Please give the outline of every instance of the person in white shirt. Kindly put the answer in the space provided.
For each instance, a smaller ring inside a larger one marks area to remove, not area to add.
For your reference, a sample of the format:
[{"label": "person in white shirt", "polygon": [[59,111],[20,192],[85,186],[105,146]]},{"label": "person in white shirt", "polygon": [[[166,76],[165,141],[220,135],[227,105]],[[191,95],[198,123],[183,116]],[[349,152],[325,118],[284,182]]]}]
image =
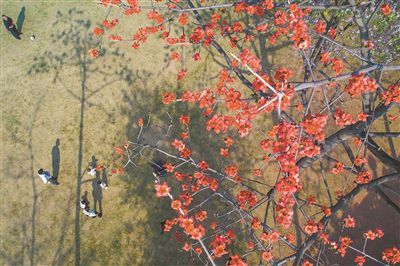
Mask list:
[{"label": "person in white shirt", "polygon": [[100,218],[102,217],[102,213],[101,212],[99,213],[94,210],[95,209],[90,209],[87,205],[83,210],[83,213],[87,216],[91,218],[99,217]]},{"label": "person in white shirt", "polygon": [[107,183],[103,181],[100,181],[99,179],[98,183],[102,189],[108,189],[109,187]]},{"label": "person in white shirt", "polygon": [[53,176],[52,177],[48,171],[44,171],[43,169],[39,169],[38,172],[38,174],[42,181],[46,184],[60,185],[59,184],[59,182]]},{"label": "person in white shirt", "polygon": [[80,206],[83,210],[84,209],[87,207],[87,202],[85,200],[81,200],[80,202]]},{"label": "person in white shirt", "polygon": [[94,167],[89,167],[87,171],[88,174],[92,176],[95,176],[96,174],[96,168]]}]

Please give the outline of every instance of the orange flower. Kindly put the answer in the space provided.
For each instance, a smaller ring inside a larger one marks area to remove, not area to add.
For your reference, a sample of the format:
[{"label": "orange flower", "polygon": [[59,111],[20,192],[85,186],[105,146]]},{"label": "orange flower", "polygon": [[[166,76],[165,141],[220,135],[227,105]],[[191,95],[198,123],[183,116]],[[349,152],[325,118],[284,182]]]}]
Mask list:
[{"label": "orange flower", "polygon": [[180,200],[176,199],[172,201],[171,204],[171,208],[175,210],[179,210],[181,206],[181,204]]},{"label": "orange flower", "polygon": [[192,58],[193,58],[194,61],[198,61],[201,60],[200,54],[201,53],[197,52],[195,53],[194,53]]},{"label": "orange flower", "polygon": [[178,61],[180,58],[180,54],[179,53],[174,51],[174,53],[173,51],[170,55],[170,59],[176,61]]},{"label": "orange flower", "polygon": [[181,248],[185,251],[188,252],[191,248],[191,247],[188,243],[184,243],[186,244]]},{"label": "orange flower", "polygon": [[183,25],[183,26],[188,24],[188,15],[187,13],[183,13],[179,16],[179,20],[178,18],[180,24]]},{"label": "orange flower", "polygon": [[190,117],[188,116],[186,116],[182,114],[180,117],[179,122],[180,120],[180,123],[187,126],[190,122]]},{"label": "orange flower", "polygon": [[235,177],[237,175],[238,171],[238,167],[235,165],[229,165],[225,168],[225,172],[228,176],[233,177]]},{"label": "orange flower", "polygon": [[321,20],[318,20],[318,21],[315,26],[315,31],[319,34],[325,33],[326,29],[326,23]]},{"label": "orange flower", "polygon": [[381,6],[381,10],[384,15],[387,16],[391,13],[391,8],[389,4],[385,4]]},{"label": "orange flower", "polygon": [[99,55],[100,54],[98,49],[91,49],[89,50],[89,54],[93,59],[94,57],[94,59],[98,57]]},{"label": "orange flower", "polygon": [[179,81],[184,79],[186,77],[187,73],[185,70],[180,70],[177,76],[177,80]]},{"label": "orange flower", "polygon": [[168,196],[171,189],[165,181],[162,185],[157,184],[156,186],[155,184],[156,196],[157,197],[164,197]]},{"label": "orange flower", "polygon": [[163,166],[166,172],[172,173],[174,171],[174,167],[173,165],[169,163],[165,163]]},{"label": "orange flower", "polygon": [[213,248],[214,256],[217,258],[221,257],[226,254],[229,253],[225,250],[225,246],[226,245],[222,244],[218,246],[214,249]]},{"label": "orange flower", "polygon": [[261,255],[263,260],[268,261],[272,259],[272,253],[269,251],[263,251]]},{"label": "orange flower", "polygon": [[362,256],[357,256],[354,261],[356,263],[358,264],[356,265],[362,266],[364,264],[365,260],[366,259]]},{"label": "orange flower", "polygon": [[143,120],[140,116],[138,119],[138,124],[141,128],[143,125]]},{"label": "orange flower", "polygon": [[195,253],[199,255],[202,253],[202,248],[200,247],[196,247],[195,249]]},{"label": "orange flower", "polygon": [[253,217],[251,224],[252,224],[252,228],[253,230],[257,230],[260,226],[261,224],[260,220],[256,217]]},{"label": "orange flower", "polygon": [[355,226],[355,222],[354,218],[349,215],[348,214],[347,218],[344,219],[344,227],[349,228],[354,228]]},{"label": "orange flower", "polygon": [[228,151],[230,150],[223,148],[221,148],[220,151],[220,155],[224,157],[227,157],[228,155]]},{"label": "orange flower", "polygon": [[102,35],[104,32],[104,30],[102,28],[96,27],[93,29],[93,34],[96,36]]}]

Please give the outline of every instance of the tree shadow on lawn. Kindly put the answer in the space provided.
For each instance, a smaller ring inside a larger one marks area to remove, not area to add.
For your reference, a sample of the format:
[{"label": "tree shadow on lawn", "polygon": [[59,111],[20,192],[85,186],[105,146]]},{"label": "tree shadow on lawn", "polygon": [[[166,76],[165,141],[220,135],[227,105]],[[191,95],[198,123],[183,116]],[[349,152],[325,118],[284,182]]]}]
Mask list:
[{"label": "tree shadow on lawn", "polygon": [[[140,143],[153,145],[173,154],[179,154],[169,145],[175,138],[180,139],[180,134],[185,130],[179,122],[180,114],[190,115],[190,142],[186,142],[193,154],[191,155],[197,163],[205,159],[211,168],[223,173],[227,162],[244,164],[251,159],[241,155],[249,154],[247,148],[240,146],[232,150],[238,153],[225,160],[219,155],[220,148],[224,147],[223,141],[225,134],[218,135],[205,129],[207,118],[203,117],[202,112],[193,104],[177,102],[167,106],[163,105],[161,93],[164,88],[156,87],[154,93],[140,88],[146,88],[146,80],[152,80],[156,78],[149,73],[143,72],[143,85],[123,92],[124,98],[124,105],[121,110],[121,114],[127,117],[126,140],[137,141],[140,129],[137,124],[139,118],[143,118],[145,126],[150,116],[150,126],[142,132]],[[146,249],[147,265],[169,265],[201,263],[193,254],[195,260],[189,259],[189,253],[180,254],[184,242],[176,241],[174,235],[175,229],[163,235],[159,234],[161,222],[167,219],[176,217],[176,213],[171,210],[169,198],[155,198],[153,170],[151,163],[159,160],[176,164],[173,160],[160,153],[149,150],[145,150],[141,156],[133,161],[135,165],[131,164],[125,169],[125,174],[120,177],[126,190],[123,196],[123,203],[132,204],[131,199],[138,196],[144,201],[149,216],[148,225],[145,232],[148,242]],[[216,197],[202,206],[208,213],[208,218],[205,223],[216,220],[215,215],[226,212],[228,206]],[[171,186],[174,196],[179,193],[180,185],[170,173],[163,179]],[[204,190],[199,196],[195,197],[191,206],[195,206],[207,197],[211,195],[211,191]],[[182,90],[178,85],[164,81],[164,86],[169,91],[175,87],[177,91]],[[184,166],[176,170],[185,173],[193,173],[193,167],[187,172],[188,168]],[[171,125],[169,116],[173,118],[170,136],[166,136],[167,129]],[[231,223],[232,219],[220,220],[220,226]],[[135,227],[128,223],[126,230],[130,231]],[[234,196],[234,191],[226,189],[231,192]],[[178,96],[183,92],[176,92]],[[232,136],[237,133],[230,132]],[[207,239],[206,245],[210,244]],[[218,263],[225,259],[221,258]],[[239,237],[246,237],[244,234]],[[234,219],[233,214],[230,218]]]},{"label": "tree shadow on lawn", "polygon": [[[92,103],[88,101],[104,89],[119,81],[124,81],[129,85],[133,83],[133,71],[126,65],[130,65],[131,60],[127,58],[118,48],[102,49],[101,52],[114,60],[113,64],[106,63],[104,57],[99,58],[95,61],[88,56],[89,49],[94,48],[98,46],[98,40],[94,39],[91,34],[92,22],[86,19],[82,19],[87,15],[82,11],[74,8],[64,12],[58,11],[54,22],[52,26],[54,32],[49,35],[51,40],[56,46],[62,45],[62,49],[48,50],[42,54],[34,58],[34,63],[27,74],[50,73],[54,75],[53,82],[60,82],[68,93],[75,99],[80,102],[79,144],[78,153],[76,189],[76,198],[80,200],[81,194],[82,173],[86,171],[83,167],[83,136],[85,112],[85,105],[91,106],[94,105],[100,110],[105,112],[109,120],[114,120],[114,115],[108,112],[101,105]],[[79,88],[71,88],[70,85],[65,86],[60,74],[67,67],[75,67],[79,72],[79,76],[80,84]],[[80,254],[81,249],[80,244],[80,210],[79,200],[76,200],[75,223],[75,264],[79,265],[81,261]],[[91,86],[91,81],[101,76],[103,83],[99,86]],[[58,254],[62,254],[59,246],[54,259],[54,263],[63,263],[63,261],[57,260]],[[62,231],[61,236],[62,239],[66,232]],[[64,252],[70,252],[70,248],[68,250]]]}]

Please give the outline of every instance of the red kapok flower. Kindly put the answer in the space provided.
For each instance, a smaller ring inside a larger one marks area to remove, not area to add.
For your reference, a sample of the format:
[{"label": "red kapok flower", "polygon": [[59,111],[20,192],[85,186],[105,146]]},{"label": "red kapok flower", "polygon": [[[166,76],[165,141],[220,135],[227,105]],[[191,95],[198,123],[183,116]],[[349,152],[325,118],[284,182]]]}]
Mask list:
[{"label": "red kapok flower", "polygon": [[269,251],[263,251],[261,255],[263,260],[268,261],[272,259],[272,257],[273,257],[271,252]]},{"label": "red kapok flower", "polygon": [[99,55],[100,54],[98,49],[91,49],[89,50],[89,54],[93,59],[94,57],[94,59],[98,57]]},{"label": "red kapok flower", "polygon": [[344,227],[349,228],[354,228],[355,226],[355,222],[354,218],[349,215],[344,219]]},{"label": "red kapok flower", "polygon": [[167,105],[176,100],[176,97],[174,93],[164,92],[163,93],[163,101],[162,99],[163,104]]},{"label": "red kapok flower", "polygon": [[188,15],[187,13],[183,13],[179,16],[179,20],[178,18],[180,24],[183,25],[183,26],[188,24]]},{"label": "red kapok flower", "polygon": [[181,204],[180,200],[176,199],[172,201],[171,204],[171,208],[175,210],[179,210],[181,206]]},{"label": "red kapok flower", "polygon": [[156,195],[156,197],[164,197],[168,196],[169,193],[171,189],[165,181],[162,185],[158,184],[155,185]]},{"label": "red kapok flower", "polygon": [[143,120],[140,116],[138,119],[138,126],[142,127],[143,125]]},{"label": "red kapok flower", "polygon": [[381,6],[381,10],[384,15],[387,16],[391,13],[391,8],[389,4],[385,4]]},{"label": "red kapok flower", "polygon": [[165,163],[163,166],[166,172],[172,173],[174,171],[174,167],[173,165],[169,163]]},{"label": "red kapok flower", "polygon": [[96,27],[93,29],[93,34],[96,36],[102,35],[104,32],[104,30],[102,28]]},{"label": "red kapok flower", "polygon": [[184,251],[188,252],[191,248],[191,246],[187,243],[186,242],[182,248]]},{"label": "red kapok flower", "polygon": [[357,263],[357,265],[362,266],[364,264],[365,260],[366,259],[362,256],[357,256],[354,260],[355,263]]},{"label": "red kapok flower", "polygon": [[180,70],[177,76],[177,80],[179,81],[184,79],[186,77],[187,73],[188,72],[184,70]]}]

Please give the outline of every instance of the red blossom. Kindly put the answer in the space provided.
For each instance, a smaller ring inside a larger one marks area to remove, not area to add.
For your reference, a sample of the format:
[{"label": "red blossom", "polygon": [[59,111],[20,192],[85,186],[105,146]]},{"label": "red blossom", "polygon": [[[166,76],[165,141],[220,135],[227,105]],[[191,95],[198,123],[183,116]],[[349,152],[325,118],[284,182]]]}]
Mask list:
[{"label": "red blossom", "polygon": [[355,123],[355,121],[350,114],[346,113],[342,110],[338,108],[335,112],[334,115],[335,123],[340,126],[342,127],[347,125],[351,125]]},{"label": "red blossom", "polygon": [[228,264],[230,266],[247,266],[248,264],[242,260],[242,258],[238,255],[233,255],[229,257]]},{"label": "red blossom", "polygon": [[380,97],[385,101],[385,106],[389,105],[390,103],[391,102],[400,103],[400,88],[399,84],[395,84],[397,85],[392,85],[388,87],[388,90],[381,94],[380,93]]},{"label": "red blossom", "polygon": [[253,230],[257,230],[260,226],[261,224],[260,220],[256,217],[253,217],[251,224]]},{"label": "red blossom", "polygon": [[400,263],[400,250],[396,247],[395,246],[391,248],[386,248],[382,253],[382,260],[383,260],[389,263],[395,264]]},{"label": "red blossom", "polygon": [[317,232],[318,232],[318,226],[313,220],[309,220],[306,224],[304,228],[304,231],[308,234],[306,235],[311,235]]},{"label": "red blossom", "polygon": [[194,53],[192,58],[193,58],[194,61],[198,61],[201,60],[201,57],[199,52],[195,52],[197,53]]},{"label": "red blossom", "polygon": [[183,13],[179,16],[178,20],[181,25],[183,25],[183,26],[188,24],[188,15],[187,13]]},{"label": "red blossom", "polygon": [[319,19],[315,26],[315,30],[318,34],[322,34],[326,32],[326,23],[324,21],[320,20]]},{"label": "red blossom", "polygon": [[359,184],[365,184],[369,183],[372,179],[372,178],[371,174],[367,171],[362,171],[364,172],[360,172],[357,176],[356,179],[356,183]]},{"label": "red blossom", "polygon": [[171,103],[172,102],[176,100],[176,97],[174,93],[163,92],[163,98],[162,102],[166,105]]},{"label": "red blossom", "polygon": [[162,185],[158,184],[155,185],[156,195],[156,197],[164,197],[168,196],[171,189],[165,181]]},{"label": "red blossom", "polygon": [[186,77],[187,73],[188,72],[184,70],[180,70],[178,74],[177,75],[177,79],[178,81],[182,80]]},{"label": "red blossom", "polygon": [[104,30],[102,28],[96,27],[93,29],[93,33],[95,36],[99,36],[103,34],[104,32]]},{"label": "red blossom", "polygon": [[344,219],[344,227],[349,228],[355,228],[355,222],[354,218],[349,215]]},{"label": "red blossom", "polygon": [[332,69],[335,71],[336,75],[340,75],[342,73],[343,69],[343,62],[341,60],[337,59],[331,59],[331,61],[333,65],[332,64]]},{"label": "red blossom", "polygon": [[391,8],[389,4],[384,4],[381,6],[381,10],[384,15],[387,16],[391,13]]},{"label": "red blossom", "polygon": [[173,165],[169,163],[165,163],[163,166],[163,167],[165,170],[166,171],[170,173],[172,173],[174,171],[174,167]]},{"label": "red blossom", "polygon": [[179,210],[181,206],[181,204],[180,200],[176,199],[172,201],[171,204],[171,208],[175,210]]},{"label": "red blossom", "polygon": [[228,151],[230,150],[223,148],[221,148],[220,151],[220,155],[224,157],[227,157],[228,155]]},{"label": "red blossom", "polygon": [[238,167],[235,165],[228,165],[227,167],[226,165],[225,172],[226,174],[231,177],[235,177],[237,175],[238,171]]},{"label": "red blossom", "polygon": [[98,57],[100,53],[98,49],[90,49],[89,51],[89,55],[94,59]]},{"label": "red blossom", "polygon": [[273,257],[271,252],[269,251],[265,251],[263,252],[262,252],[261,256],[264,261],[268,261],[272,259]]}]

